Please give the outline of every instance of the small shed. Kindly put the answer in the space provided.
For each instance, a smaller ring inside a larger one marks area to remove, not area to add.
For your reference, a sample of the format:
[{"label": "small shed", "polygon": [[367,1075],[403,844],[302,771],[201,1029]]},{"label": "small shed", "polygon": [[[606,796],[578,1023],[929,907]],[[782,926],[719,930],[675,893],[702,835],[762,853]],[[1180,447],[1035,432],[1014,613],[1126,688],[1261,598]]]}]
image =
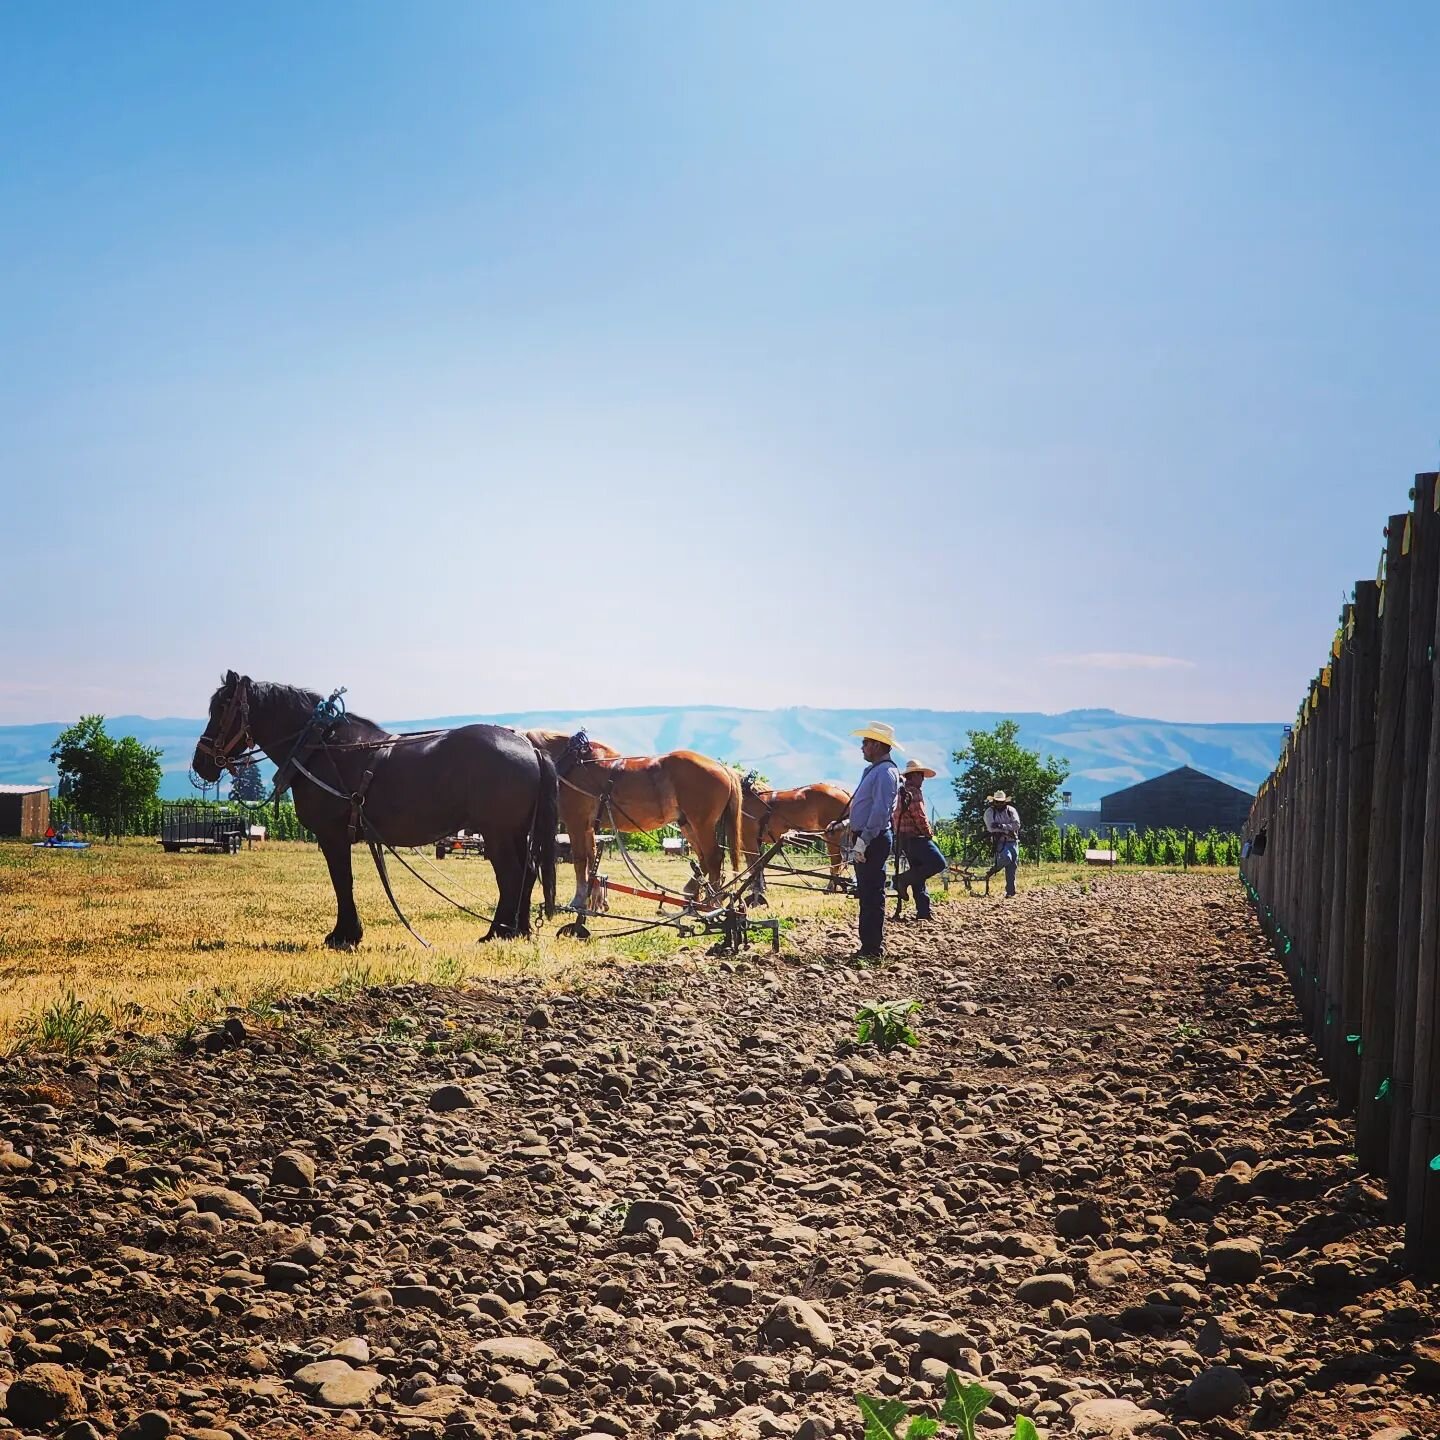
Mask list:
[{"label": "small shed", "polygon": [[33,784],[0,784],[0,837],[17,837],[25,839],[43,839],[50,822],[50,795],[48,786]]},{"label": "small shed", "polygon": [[1223,833],[1238,833],[1243,829],[1254,801],[1254,795],[1186,765],[1101,798],[1101,820],[1106,827],[1127,822],[1140,831],[1170,828],[1204,833],[1212,828]]}]

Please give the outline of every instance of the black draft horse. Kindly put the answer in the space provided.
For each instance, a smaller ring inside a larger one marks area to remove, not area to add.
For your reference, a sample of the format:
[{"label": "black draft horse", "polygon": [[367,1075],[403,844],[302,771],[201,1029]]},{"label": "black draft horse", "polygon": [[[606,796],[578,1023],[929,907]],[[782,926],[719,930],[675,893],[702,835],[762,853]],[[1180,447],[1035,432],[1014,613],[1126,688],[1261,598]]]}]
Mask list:
[{"label": "black draft horse", "polygon": [[342,950],[358,945],[364,932],[354,903],[351,846],[367,840],[385,881],[380,843],[394,847],[426,845],[462,829],[481,834],[499,886],[499,902],[486,939],[529,936],[533,885],[540,876],[547,916],[554,914],[558,783],[553,759],[510,728],[479,724],[412,734],[391,734],[367,719],[330,708],[319,694],[292,686],[254,681],[231,670],[210,700],[208,727],[194,750],[193,769],[210,783],[248,751],[259,748],[278,767],[277,784],[291,786],[298,818],[316,837],[327,862],[337,901],[337,921],[324,943]]}]

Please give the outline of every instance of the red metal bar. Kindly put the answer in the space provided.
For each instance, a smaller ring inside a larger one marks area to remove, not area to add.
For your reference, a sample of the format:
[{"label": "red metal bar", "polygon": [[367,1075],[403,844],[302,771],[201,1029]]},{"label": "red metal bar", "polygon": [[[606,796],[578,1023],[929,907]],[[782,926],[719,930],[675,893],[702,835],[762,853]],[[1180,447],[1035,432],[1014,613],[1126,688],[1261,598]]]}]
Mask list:
[{"label": "red metal bar", "polygon": [[607,890],[612,890],[632,896],[682,908],[688,908],[694,904],[694,900],[673,897],[659,892],[644,890],[605,879],[600,882]]}]

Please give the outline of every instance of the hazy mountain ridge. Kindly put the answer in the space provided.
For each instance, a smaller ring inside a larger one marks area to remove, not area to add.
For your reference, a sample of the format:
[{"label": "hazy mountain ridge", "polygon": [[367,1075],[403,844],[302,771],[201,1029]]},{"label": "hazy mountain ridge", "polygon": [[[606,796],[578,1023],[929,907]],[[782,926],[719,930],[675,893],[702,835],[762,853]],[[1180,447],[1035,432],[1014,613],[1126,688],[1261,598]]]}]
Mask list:
[{"label": "hazy mountain ridge", "polygon": [[[914,756],[940,772],[929,788],[942,812],[949,808],[952,751],[964,742],[967,730],[992,728],[1007,712],[887,709],[859,710],[795,707],[771,710],[659,706],[587,711],[532,711],[383,721],[390,729],[420,729],[480,722],[572,731],[584,725],[594,737],[632,755],[688,748],[759,769],[779,786],[829,780],[852,786],[863,764],[852,731],[870,718],[884,718],[895,726],[904,759]],[[1094,805],[1105,794],[1185,764],[1253,792],[1279,755],[1284,725],[1240,723],[1190,724],[1131,717],[1102,709],[1057,714],[1016,713],[1022,744],[1069,761],[1075,805]],[[204,726],[203,719],[107,717],[110,734],[129,735],[164,749],[162,794],[169,797],[193,794],[186,776],[194,746]],[[49,751],[63,723],[0,726],[0,783],[54,782]]]}]

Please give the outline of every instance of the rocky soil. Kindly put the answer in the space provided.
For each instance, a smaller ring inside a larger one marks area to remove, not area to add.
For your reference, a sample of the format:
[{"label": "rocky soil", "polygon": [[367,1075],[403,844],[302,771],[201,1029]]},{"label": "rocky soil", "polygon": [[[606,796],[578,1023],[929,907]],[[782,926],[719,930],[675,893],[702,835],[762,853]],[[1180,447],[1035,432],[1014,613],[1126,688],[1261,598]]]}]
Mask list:
[{"label": "rocky soil", "polygon": [[[1293,1023],[1289,993],[1232,880],[1117,875],[1096,883],[943,906],[934,924],[891,927],[892,960],[878,970],[847,967],[851,936],[817,927],[797,935],[799,955],[722,963],[694,950],[658,967],[600,968],[587,994],[544,993],[525,980],[462,993],[413,988],[289,1003],[268,1023],[241,1017],[183,1044],[67,1061],[30,1056],[0,1063],[0,1432],[86,1437],[485,1436],[858,1436],[854,1391],[932,1403],[950,1366],[996,1390],[982,1425],[1004,1429],[1022,1412],[1050,1436],[1440,1436],[1436,1296],[1407,1280],[1379,1192],[1354,1172],[1350,1134]],[[852,1044],[858,1003],[916,995],[922,1045],[887,1055]]]}]

